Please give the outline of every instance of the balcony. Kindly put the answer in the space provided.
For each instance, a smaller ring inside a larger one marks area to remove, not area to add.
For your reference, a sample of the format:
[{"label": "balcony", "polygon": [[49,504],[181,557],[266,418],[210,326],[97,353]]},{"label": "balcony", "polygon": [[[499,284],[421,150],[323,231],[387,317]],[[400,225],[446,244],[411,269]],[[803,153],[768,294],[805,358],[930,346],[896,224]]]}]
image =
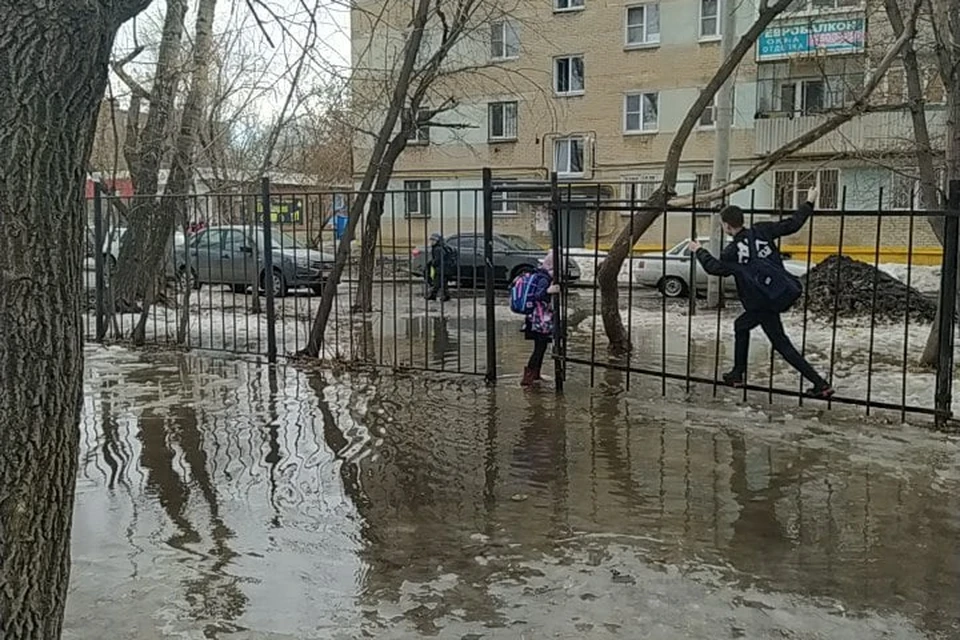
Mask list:
[{"label": "balcony", "polygon": [[[834,131],[809,145],[796,155],[826,155],[872,153],[909,152],[915,150],[914,133],[910,115],[907,111],[869,113],[851,120]],[[831,118],[830,113],[803,115],[781,112],[768,114],[755,121],[755,154],[766,155]],[[926,113],[933,149],[942,149],[946,117],[945,108],[928,105]]]}]

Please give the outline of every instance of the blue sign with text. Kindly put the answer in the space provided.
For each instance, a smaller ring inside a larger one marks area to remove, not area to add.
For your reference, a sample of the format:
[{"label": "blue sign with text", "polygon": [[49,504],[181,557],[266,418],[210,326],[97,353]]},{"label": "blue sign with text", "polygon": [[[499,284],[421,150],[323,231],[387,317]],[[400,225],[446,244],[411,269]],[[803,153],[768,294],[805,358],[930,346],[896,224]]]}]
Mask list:
[{"label": "blue sign with text", "polygon": [[858,53],[863,52],[865,44],[865,20],[861,17],[827,20],[817,17],[801,22],[789,24],[779,24],[765,30],[757,41],[757,61],[767,61],[799,56],[821,54],[833,55]]}]

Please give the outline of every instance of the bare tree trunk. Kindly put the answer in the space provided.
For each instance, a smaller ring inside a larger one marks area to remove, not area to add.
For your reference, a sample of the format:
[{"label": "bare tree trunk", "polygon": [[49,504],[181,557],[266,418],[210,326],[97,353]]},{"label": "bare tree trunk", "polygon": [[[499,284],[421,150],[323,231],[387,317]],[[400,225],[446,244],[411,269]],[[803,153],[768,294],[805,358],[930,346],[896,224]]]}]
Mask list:
[{"label": "bare tree trunk", "polygon": [[100,0],[91,11],[89,3],[0,0],[0,51],[5,62],[0,68],[0,149],[0,293],[0,584],[0,637],[21,640],[54,640],[60,637],[70,572],[70,538],[77,466],[83,366],[81,309],[85,298],[81,265],[85,238],[84,175],[92,145],[100,100],[103,96],[111,47],[119,24],[145,7],[146,0]]},{"label": "bare tree trunk", "polygon": [[392,175],[394,165],[407,144],[407,135],[401,130],[391,141],[378,168],[378,173],[365,223],[362,240],[359,270],[359,286],[354,311],[359,312],[369,312],[373,310],[373,286],[376,251],[380,233],[382,217],[384,211],[385,193]]},{"label": "bare tree trunk", "polygon": [[325,285],[318,310],[311,328],[310,339],[304,353],[312,357],[319,356],[326,328],[343,271],[350,257],[351,245],[356,233],[356,228],[363,214],[380,162],[392,137],[394,129],[406,102],[407,90],[414,70],[430,8],[430,0],[418,0],[409,36],[405,45],[403,62],[397,77],[385,117],[379,131],[357,196],[350,209],[347,225],[337,252],[336,261]]},{"label": "bare tree trunk", "polygon": [[[113,279],[114,295],[120,310],[136,310],[136,300],[143,295],[156,276],[159,263],[169,238],[164,232],[170,227],[162,222],[157,200],[153,197],[158,193],[159,177],[162,160],[168,148],[175,96],[181,79],[179,60],[188,0],[168,0],[152,89],[149,94],[149,110],[144,128],[135,138],[137,148],[127,145],[127,160],[137,198],[130,209],[128,230],[120,248],[116,273]],[[132,88],[135,93],[144,90]]]},{"label": "bare tree trunk", "polygon": [[[178,217],[181,226],[187,227],[187,205],[185,196],[189,193],[194,169],[196,151],[209,80],[208,74],[216,0],[201,0],[198,6],[192,61],[190,87],[184,103],[179,134],[176,141],[174,154],[164,192],[165,196],[158,205],[157,212],[150,225],[150,234],[157,237],[157,245],[150,248],[151,255],[144,260],[145,274],[151,278],[139,321],[132,336],[134,344],[141,345],[145,342],[145,331],[151,305],[157,296],[158,289],[163,281],[161,270],[169,253]],[[192,283],[188,271],[187,282]]]},{"label": "bare tree trunk", "polygon": [[[669,148],[662,184],[645,204],[645,211],[632,215],[632,222],[622,229],[600,267],[597,280],[601,295],[601,315],[611,354],[617,355],[629,352],[631,348],[619,309],[618,275],[624,261],[633,246],[668,206],[690,205],[690,198],[675,198],[675,188],[682,151],[696,121],[719,87],[729,76],[769,22],[790,3],[782,0],[771,8],[762,10],[760,16],[738,43],[732,55],[723,64],[688,112]],[[698,195],[699,202],[706,203],[736,192],[748,186],[783,158],[799,151],[855,117],[868,111],[868,100],[891,65],[907,42],[913,38],[921,0],[914,0],[914,7],[905,31],[889,49],[872,73],[852,105],[838,111],[835,115],[766,156],[747,171],[724,186]]]},{"label": "bare tree trunk", "polygon": [[[954,3],[948,3],[941,0],[930,0],[930,5],[941,78],[947,98],[945,149],[947,180],[960,179],[960,97],[960,56],[954,43],[960,42],[960,13]],[[939,321],[941,311],[938,298],[937,313],[920,360],[922,366],[935,367],[940,344]],[[931,223],[938,238],[943,244],[943,220],[938,216],[932,216]]]}]

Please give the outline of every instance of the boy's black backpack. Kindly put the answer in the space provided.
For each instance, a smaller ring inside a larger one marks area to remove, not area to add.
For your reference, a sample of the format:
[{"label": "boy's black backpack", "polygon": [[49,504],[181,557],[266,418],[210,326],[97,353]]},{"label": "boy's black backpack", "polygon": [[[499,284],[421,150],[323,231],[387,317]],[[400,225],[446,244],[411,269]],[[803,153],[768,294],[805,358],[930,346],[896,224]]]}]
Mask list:
[{"label": "boy's black backpack", "polygon": [[444,267],[448,269],[454,269],[457,267],[458,259],[458,251],[448,244],[445,243],[442,245],[443,249],[443,259]]},{"label": "boy's black backpack", "polygon": [[786,311],[798,300],[802,293],[802,284],[799,278],[788,272],[782,264],[778,264],[770,260],[758,258],[756,254],[756,233],[751,229],[748,230],[749,262],[744,266],[748,280],[767,302],[767,309],[778,313]]}]

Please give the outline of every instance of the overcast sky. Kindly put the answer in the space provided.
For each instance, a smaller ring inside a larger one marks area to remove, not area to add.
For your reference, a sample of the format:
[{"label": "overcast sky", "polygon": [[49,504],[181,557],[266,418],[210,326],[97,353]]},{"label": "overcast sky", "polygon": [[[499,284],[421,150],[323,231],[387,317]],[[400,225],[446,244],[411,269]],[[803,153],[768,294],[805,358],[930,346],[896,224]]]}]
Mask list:
[{"label": "overcast sky", "polygon": [[[280,109],[289,90],[294,68],[308,41],[311,12],[315,12],[316,33],[300,83],[302,90],[329,86],[335,77],[346,77],[350,67],[349,8],[345,0],[249,0],[218,0],[215,39],[219,47],[233,52],[228,58],[228,68],[237,75],[249,76],[241,99],[265,119],[273,118]],[[127,70],[136,77],[147,80],[152,76],[157,44],[166,6],[165,0],[154,0],[148,9],[122,27],[118,35],[114,49],[114,59],[123,57],[139,44],[147,48]],[[124,104],[129,93],[125,85],[111,74],[111,86],[114,95]],[[187,36],[192,40],[197,0],[190,0],[190,11],[187,17]],[[262,24],[262,29],[253,13],[254,9]]]}]

